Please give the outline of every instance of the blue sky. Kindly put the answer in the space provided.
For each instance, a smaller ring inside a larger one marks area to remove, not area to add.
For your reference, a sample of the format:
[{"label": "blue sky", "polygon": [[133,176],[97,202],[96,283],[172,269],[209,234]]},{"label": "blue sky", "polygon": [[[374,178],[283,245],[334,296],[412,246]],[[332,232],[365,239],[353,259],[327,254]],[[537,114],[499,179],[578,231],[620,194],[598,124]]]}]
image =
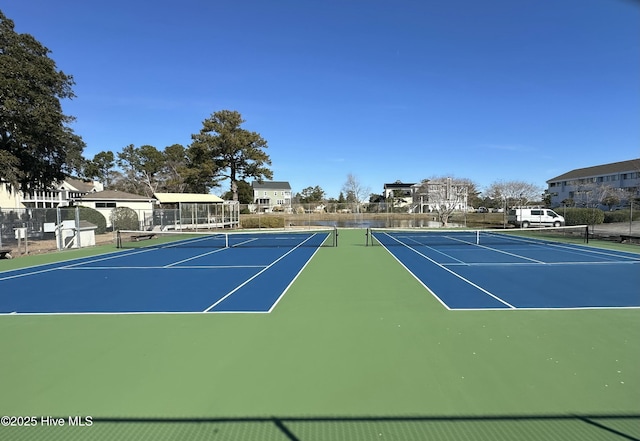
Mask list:
[{"label": "blue sky", "polygon": [[86,158],[104,150],[119,151],[125,146],[149,144],[161,149],[176,142],[187,146],[206,118],[219,109],[238,110],[246,120],[243,128],[260,133],[267,141],[275,180],[290,181],[294,193],[318,184],[331,197],[337,197],[350,172],[373,193],[381,193],[384,182],[412,182],[443,175],[472,179],[482,190],[495,181],[522,180],[545,188],[545,181],[572,169],[640,157],[640,2],[629,0],[311,0],[164,1],[9,0],[0,9],[15,22],[17,32],[30,34],[50,49],[59,69],[74,76],[76,99],[64,102],[65,112],[78,118],[72,127],[86,142]]}]

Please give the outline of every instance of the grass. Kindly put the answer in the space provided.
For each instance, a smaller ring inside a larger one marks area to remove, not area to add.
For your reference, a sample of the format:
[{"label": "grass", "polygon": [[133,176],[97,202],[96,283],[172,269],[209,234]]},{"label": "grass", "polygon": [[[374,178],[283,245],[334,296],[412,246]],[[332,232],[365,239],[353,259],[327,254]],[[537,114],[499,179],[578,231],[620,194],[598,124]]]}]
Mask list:
[{"label": "grass", "polygon": [[[364,247],[364,230],[340,231],[340,248],[321,248],[272,314],[135,315],[93,316],[0,316],[0,338],[2,342],[0,415],[45,416],[90,415],[95,423],[90,427],[0,427],[0,440],[72,439],[155,439],[294,440],[444,439],[505,440],[510,439],[615,440],[640,438],[640,372],[640,310],[517,311],[447,311],[381,247]],[[52,295],[62,295],[65,287],[48,287]],[[77,254],[56,254],[67,259]],[[44,263],[45,255],[32,262]]]}]

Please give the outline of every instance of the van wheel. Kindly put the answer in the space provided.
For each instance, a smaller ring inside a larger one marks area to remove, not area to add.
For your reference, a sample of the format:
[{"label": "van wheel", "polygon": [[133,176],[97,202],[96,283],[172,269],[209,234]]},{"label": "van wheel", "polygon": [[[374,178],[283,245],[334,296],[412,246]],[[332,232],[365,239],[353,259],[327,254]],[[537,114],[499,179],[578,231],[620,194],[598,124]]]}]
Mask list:
[{"label": "van wheel", "polygon": [[528,221],[524,221],[523,223],[522,221],[522,228],[528,228],[530,224],[529,223]]},{"label": "van wheel", "polygon": [[554,227],[560,227],[561,225],[562,224],[558,221],[557,221],[553,223]]}]

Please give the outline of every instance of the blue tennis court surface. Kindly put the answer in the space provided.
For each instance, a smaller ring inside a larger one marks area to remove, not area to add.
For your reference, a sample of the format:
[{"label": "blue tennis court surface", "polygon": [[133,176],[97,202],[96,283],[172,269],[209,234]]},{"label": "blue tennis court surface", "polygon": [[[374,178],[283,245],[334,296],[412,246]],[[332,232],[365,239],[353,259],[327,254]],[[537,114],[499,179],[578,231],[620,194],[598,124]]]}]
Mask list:
[{"label": "blue tennis court surface", "polygon": [[426,234],[418,232],[378,232],[373,234],[377,243],[383,246],[448,309],[457,310],[490,309],[571,309],[594,308],[640,308],[640,254],[607,250],[576,244],[544,240],[502,237],[498,235],[484,242],[475,240],[474,232],[430,237]]},{"label": "blue tennis court surface", "polygon": [[[280,246],[279,235],[269,238],[274,245],[256,246],[252,248],[235,247],[211,248],[171,244],[145,247],[104,255],[0,273],[0,314],[53,313],[67,314],[76,313],[150,313],[271,312],[290,285],[328,237],[327,233],[310,232],[303,235],[297,233],[297,245]],[[261,237],[252,240],[266,240]]]}]

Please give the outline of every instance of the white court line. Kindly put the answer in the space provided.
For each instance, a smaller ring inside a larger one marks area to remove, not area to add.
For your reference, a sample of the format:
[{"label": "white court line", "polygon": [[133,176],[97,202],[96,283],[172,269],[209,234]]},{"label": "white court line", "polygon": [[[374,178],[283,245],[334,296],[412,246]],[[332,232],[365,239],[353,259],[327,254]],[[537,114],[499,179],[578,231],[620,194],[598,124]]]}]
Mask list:
[{"label": "white court line", "polygon": [[[478,244],[461,239],[454,236],[444,236],[451,240],[459,242],[463,244],[477,247],[504,254],[509,255],[516,258],[533,262],[539,264],[546,264],[546,262],[541,261],[523,256],[505,251]],[[470,264],[467,262],[465,262],[447,254],[439,250],[426,245],[419,242],[415,240],[408,236],[404,236],[422,246],[424,246],[436,252],[445,256],[462,264]]]},{"label": "white court line", "polygon": [[320,248],[321,247],[318,247],[301,268],[291,281],[276,300],[268,311],[270,313],[274,310],[277,305],[284,296],[291,286],[311,261]]},{"label": "white court line", "polygon": [[531,262],[537,264],[547,264],[547,262],[541,261],[536,259],[530,258],[517,254],[508,252],[503,250],[497,249],[479,244],[474,244],[475,246],[486,249],[492,251],[507,255]]},{"label": "white court line", "polygon": [[401,236],[404,238],[410,240],[418,245],[425,247],[435,252],[453,260],[457,262],[462,265],[466,264],[467,263],[463,261],[456,258],[437,249],[422,243],[408,236]]},{"label": "white court line", "polygon": [[[636,265],[640,264],[640,261],[633,261],[629,262],[625,261],[587,261],[583,262],[573,261],[568,261],[566,262],[549,262],[545,263],[545,266],[555,266],[586,265]],[[538,263],[526,262],[476,262],[474,263],[466,263],[462,264],[454,263],[445,263],[444,266],[538,266]]]},{"label": "white court line", "polygon": [[250,278],[248,279],[231,291],[217,301],[202,312],[208,312],[216,306],[225,300],[244,286],[262,274],[278,262],[301,246],[306,242],[315,236],[315,233],[296,246],[267,266]]},{"label": "white court line", "polygon": [[408,268],[406,266],[401,260],[390,251],[387,247],[380,243],[383,247],[410,275],[414,277],[416,281],[426,289],[442,306],[448,310],[451,310],[451,308],[428,286]]},{"label": "white court line", "polygon": [[0,313],[0,317],[7,316],[80,316],[116,316],[139,315],[205,315],[230,313],[237,314],[269,314],[265,311],[218,311],[205,313],[201,311],[140,311],[118,312],[27,312],[14,312],[8,313]]},{"label": "white court line", "polygon": [[222,249],[217,249],[212,251],[201,254],[185,259],[166,265],[162,268],[170,268],[176,265],[196,259],[222,251],[226,249],[227,248],[220,248]]},{"label": "white court line", "polygon": [[[150,251],[152,249],[146,249],[133,252],[113,255],[105,257],[84,261],[73,264],[58,266],[41,270],[26,272],[4,277],[0,277],[0,281],[7,280],[35,275],[54,271],[64,269],[76,269],[77,266],[123,257]],[[39,265],[32,268],[36,268],[44,266],[55,265],[59,263],[64,263],[65,261]],[[65,262],[73,262],[81,259],[72,259]],[[10,270],[13,271],[19,271],[22,269]]]},{"label": "white court line", "polygon": [[517,243],[527,244],[527,246],[531,245],[542,248],[550,247],[561,248],[572,254],[584,255],[597,254],[619,259],[628,259],[634,261],[640,261],[640,255],[636,256],[627,256],[621,253],[635,254],[629,251],[622,251],[618,252],[614,250],[607,250],[591,246],[587,244],[581,244],[563,243],[539,241],[534,239],[514,236],[508,238]]},{"label": "white court line", "polygon": [[[492,293],[467,279],[432,259],[408,245],[400,241],[387,233],[384,234],[401,244],[403,246],[411,250],[417,254],[431,262],[444,270],[467,283],[477,289],[493,298],[499,302],[510,308],[515,309],[515,307]],[[394,254],[389,251],[386,247],[384,248],[392,254]],[[429,291],[433,292],[432,290]]]},{"label": "white court line", "polygon": [[[568,250],[573,254],[584,255],[596,254],[614,258],[619,259],[631,260],[633,262],[640,262],[640,255],[636,256],[628,256],[620,253],[626,253],[622,251],[617,253],[612,250],[606,250],[585,245],[581,245],[577,244],[572,246],[571,245],[557,244],[551,244],[551,246]],[[616,263],[624,263],[619,261]]]},{"label": "white court line", "polygon": [[176,270],[187,269],[217,269],[224,268],[222,269],[245,268],[263,268],[267,265],[194,265],[192,266],[182,266],[178,267],[174,266],[127,266],[123,267],[111,266],[81,267],[63,267],[58,269],[69,271],[76,271],[99,270],[132,270],[130,269],[139,270],[145,270],[149,269],[153,270],[164,269],[172,269]]}]

